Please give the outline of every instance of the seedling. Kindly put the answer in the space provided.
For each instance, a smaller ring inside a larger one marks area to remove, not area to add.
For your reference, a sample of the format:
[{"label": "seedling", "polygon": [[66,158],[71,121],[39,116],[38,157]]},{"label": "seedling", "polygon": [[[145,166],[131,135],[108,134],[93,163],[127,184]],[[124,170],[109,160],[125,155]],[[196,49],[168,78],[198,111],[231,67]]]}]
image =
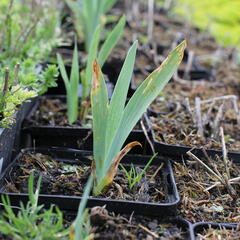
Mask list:
[{"label": "seedling", "polygon": [[2,79],[0,79],[0,90],[1,88],[0,97],[0,127],[4,127],[5,128],[10,126],[14,121],[15,113],[18,107],[24,102],[28,99],[33,97],[36,96],[36,92],[31,90],[29,90],[24,86],[23,86],[18,83],[19,71],[19,64],[16,64],[14,74],[12,74],[8,68],[5,69],[5,73]]},{"label": "seedling", "polygon": [[78,56],[78,52],[76,42],[75,45],[74,52],[72,62],[72,67],[70,77],[70,79],[68,78],[64,64],[62,58],[59,54],[57,56],[59,68],[65,85],[67,98],[67,110],[68,122],[71,124],[77,120],[78,114],[78,92],[80,75],[79,68]]},{"label": "seedling", "polygon": [[153,155],[145,166],[143,170],[141,170],[138,174],[137,171],[133,164],[131,164],[131,166],[130,171],[127,171],[127,170],[121,163],[120,166],[124,172],[127,177],[129,185],[130,190],[132,190],[136,183],[138,183],[142,178],[145,173],[153,160],[157,155],[157,153]]},{"label": "seedling", "polygon": [[92,65],[93,61],[97,58],[101,67],[102,67],[112,50],[114,48],[121,36],[126,22],[125,17],[122,17],[118,23],[110,33],[104,42],[99,51],[98,50],[100,39],[101,28],[100,26],[96,29],[87,60],[86,69],[82,72],[80,77],[79,69],[78,54],[77,44],[75,40],[74,52],[72,62],[72,67],[70,77],[70,79],[68,78],[64,64],[62,58],[59,54],[57,55],[58,63],[63,80],[65,85],[67,96],[68,122],[71,124],[77,120],[78,116],[78,108],[79,104],[78,93],[79,80],[81,77],[82,93],[80,105],[80,111],[79,118],[83,123],[89,110],[90,104],[90,97],[89,97],[91,89],[92,73]]},{"label": "seedling", "polygon": [[94,239],[94,236],[91,232],[90,234],[91,229],[90,218],[88,211],[86,208],[87,201],[91,190],[93,181],[92,176],[90,176],[84,190],[83,194],[79,207],[77,217],[75,221],[72,226],[72,230],[70,233],[70,240],[90,240]]},{"label": "seedling", "polygon": [[93,195],[98,195],[105,190],[108,185],[111,184],[118,168],[119,163],[126,153],[130,151],[133,146],[142,145],[138,142],[132,142],[128,144],[121,150],[121,149],[129,134],[152,101],[157,97],[160,92],[171,78],[181,61],[183,57],[184,50],[186,46],[186,41],[184,41],[173,50],[159,68],[158,68],[148,76],[138,88],[130,99],[126,106],[125,105],[128,90],[133,71],[137,47],[137,40],[130,49],[125,60],[112,96],[110,103],[108,99],[107,88],[102,72],[96,59],[93,64],[93,77],[91,94],[91,98],[93,121],[93,143],[94,157],[92,167],[92,173],[94,177]]},{"label": "seedling", "polygon": [[91,49],[91,45],[93,40],[94,40],[94,35],[99,25],[104,26],[104,17],[105,13],[111,9],[116,2],[116,0],[75,0],[77,1],[70,0],[66,0],[66,2],[72,11],[74,15],[74,20],[75,28],[78,34],[79,38],[84,40],[86,53],[89,53]]},{"label": "seedling", "polygon": [[2,200],[5,211],[0,217],[0,232],[5,235],[14,239],[38,239],[65,240],[69,239],[69,228],[64,230],[63,217],[62,213],[57,207],[51,206],[48,210],[44,210],[42,205],[38,205],[38,201],[41,181],[41,177],[37,180],[37,185],[35,193],[33,189],[34,182],[34,177],[32,173],[29,178],[28,186],[29,200],[25,207],[21,201],[20,206],[16,215],[13,210],[8,196],[2,195]]},{"label": "seedling", "polygon": [[[21,69],[19,69],[17,83],[18,84],[17,89],[20,88],[17,94],[21,94],[21,89],[26,93],[27,89],[34,90],[39,95],[45,93],[49,87],[54,87],[58,72],[56,65],[48,66],[43,70],[39,71],[39,63],[46,60],[52,49],[54,47],[60,42],[59,37],[59,29],[58,25],[60,19],[58,10],[56,8],[56,0],[50,1],[43,0],[41,1],[18,1],[10,0],[8,1],[1,1],[0,10],[0,37],[1,41],[0,52],[0,67],[7,66],[9,67],[9,79],[13,79],[15,74],[13,70],[14,67],[17,62],[21,62]],[[13,87],[9,82],[8,86],[10,91]],[[4,94],[5,96],[9,96],[9,94]]]}]

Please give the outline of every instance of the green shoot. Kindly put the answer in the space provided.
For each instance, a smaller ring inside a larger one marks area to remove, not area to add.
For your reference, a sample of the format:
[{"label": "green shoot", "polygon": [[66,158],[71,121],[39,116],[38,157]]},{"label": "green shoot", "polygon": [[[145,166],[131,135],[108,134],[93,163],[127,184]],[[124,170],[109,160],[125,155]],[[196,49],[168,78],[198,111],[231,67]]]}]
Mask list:
[{"label": "green shoot", "polygon": [[0,231],[2,234],[17,240],[37,239],[48,240],[46,239],[57,240],[67,240],[69,235],[69,229],[64,230],[63,217],[62,213],[57,207],[51,206],[48,210],[44,210],[42,205],[38,206],[38,201],[41,181],[40,177],[37,182],[37,187],[34,193],[34,177],[32,173],[29,178],[28,186],[29,200],[25,207],[21,202],[20,207],[17,214],[14,213],[11,207],[10,201],[8,196],[2,195],[2,200],[5,211],[0,217]]},{"label": "green shoot", "polygon": [[90,218],[88,211],[86,208],[87,201],[91,190],[93,181],[92,176],[90,176],[84,190],[83,194],[79,207],[77,217],[73,225],[72,231],[70,233],[70,240],[90,240],[94,239],[94,238],[93,234],[90,233],[91,229]]},{"label": "green shoot", "polygon": [[142,172],[137,173],[136,169],[132,163],[131,166],[129,173],[127,170],[121,163],[120,166],[124,172],[127,177],[129,185],[130,190],[132,190],[136,183],[138,183],[142,178],[145,173],[153,160],[157,155],[157,153],[153,155],[145,166],[143,170],[140,171]]},{"label": "green shoot", "polygon": [[184,41],[174,49],[163,63],[143,81],[125,107],[125,104],[128,90],[132,76],[136,53],[137,46],[137,42],[135,42],[129,51],[121,71],[116,85],[110,103],[108,99],[107,88],[104,78],[97,61],[93,62],[93,78],[91,94],[91,98],[93,121],[93,139],[94,161],[92,167],[92,171],[94,179],[93,195],[99,195],[110,184],[111,184],[116,173],[120,161],[131,148],[137,145],[142,145],[138,142],[133,142],[128,144],[121,151],[121,149],[129,134],[152,101],[156,98],[175,72],[183,57],[184,50],[186,46],[186,41]]},{"label": "green shoot", "polygon": [[80,74],[79,70],[78,53],[77,44],[75,40],[74,55],[73,53],[72,66],[70,77],[70,79],[69,79],[61,56],[58,53],[57,57],[59,68],[65,85],[67,97],[67,110],[68,122],[71,124],[77,120],[78,116],[78,94],[79,82]]},{"label": "green shoot", "polygon": [[79,117],[82,122],[84,122],[86,116],[89,111],[90,105],[90,96],[92,76],[92,65],[93,61],[97,58],[99,62],[101,67],[102,67],[112,50],[114,48],[121,36],[126,22],[125,17],[122,17],[117,24],[109,34],[101,47],[99,51],[98,51],[100,39],[101,28],[100,26],[96,29],[87,59],[86,69],[81,72],[81,77],[80,77],[78,64],[78,51],[76,41],[75,42],[74,55],[73,55],[71,75],[69,80],[66,72],[62,58],[59,54],[57,56],[59,68],[65,85],[67,96],[68,122],[71,124],[77,120],[78,116],[78,92],[79,78],[81,78],[82,90],[82,95],[80,105],[80,112]]},{"label": "green shoot", "polygon": [[94,41],[94,36],[95,32],[99,25],[103,26],[105,21],[104,22],[104,17],[105,13],[111,9],[116,2],[116,0],[75,0],[77,1],[71,0],[66,0],[66,2],[71,10],[72,10],[74,17],[74,22],[75,28],[78,34],[79,38],[84,40],[85,45],[85,49],[87,53],[91,50],[91,46],[93,39]]}]

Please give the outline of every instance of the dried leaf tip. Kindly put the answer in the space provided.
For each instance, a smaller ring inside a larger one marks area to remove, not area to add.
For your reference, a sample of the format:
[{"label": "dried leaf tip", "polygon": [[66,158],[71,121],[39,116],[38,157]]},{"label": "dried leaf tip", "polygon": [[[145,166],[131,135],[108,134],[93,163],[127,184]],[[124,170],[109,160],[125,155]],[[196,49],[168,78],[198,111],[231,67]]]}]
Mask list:
[{"label": "dried leaf tip", "polygon": [[99,87],[100,83],[100,70],[97,60],[95,59],[93,63],[93,76],[92,87],[93,91],[97,89]]},{"label": "dried leaf tip", "polygon": [[181,55],[179,56],[183,56],[184,51],[187,45],[187,43],[185,39],[184,41],[183,41],[176,47],[176,51]]}]

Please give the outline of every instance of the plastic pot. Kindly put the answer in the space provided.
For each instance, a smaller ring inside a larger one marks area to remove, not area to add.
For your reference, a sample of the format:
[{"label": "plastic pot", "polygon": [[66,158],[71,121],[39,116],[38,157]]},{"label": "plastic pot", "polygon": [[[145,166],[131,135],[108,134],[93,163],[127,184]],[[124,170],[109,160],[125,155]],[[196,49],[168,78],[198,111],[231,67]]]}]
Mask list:
[{"label": "plastic pot", "polygon": [[[91,128],[80,127],[56,126],[45,125],[36,126],[36,123],[32,119],[42,100],[46,98],[57,98],[53,96],[45,96],[38,99],[31,111],[26,118],[23,129],[23,136],[22,147],[30,147],[34,146],[41,147],[62,147],[79,149],[84,150],[93,150],[93,136]],[[134,141],[138,141],[142,144],[143,148],[137,148],[133,149],[133,153],[149,155],[153,153],[151,146],[148,141],[144,132],[140,129],[134,129],[130,134],[125,143],[128,143]],[[148,119],[144,113],[142,120],[150,139],[152,138]],[[58,96],[58,98],[65,100],[65,96]]]},{"label": "plastic pot", "polygon": [[32,99],[28,102],[24,103],[16,113],[16,115],[14,123],[8,128],[0,128],[0,173],[8,166],[11,161],[12,157],[18,150],[19,152],[20,138],[20,131],[22,122],[25,117],[29,112],[35,101],[35,99]]},{"label": "plastic pot", "polygon": [[[89,197],[88,204],[89,207],[106,205],[109,211],[113,211],[117,209],[120,213],[133,212],[137,214],[153,216],[160,216],[165,217],[175,215],[177,207],[180,201],[180,199],[175,182],[171,165],[169,161],[160,157],[156,157],[151,164],[154,165],[159,166],[161,162],[165,163],[160,172],[158,173],[164,183],[164,202],[145,202],[125,200],[115,200],[107,198],[93,197]],[[70,164],[78,164],[81,162],[90,163],[89,157],[91,156],[93,152],[69,149],[60,149],[39,148],[35,149],[26,149],[22,151],[8,167],[0,177],[0,185],[1,189],[0,194],[6,194],[10,196],[12,206],[18,205],[20,201],[27,202],[28,198],[28,194],[24,193],[12,193],[6,192],[6,182],[11,180],[14,176],[14,172],[19,167],[18,162],[23,153],[35,152],[53,156],[55,160]],[[52,204],[56,204],[60,209],[70,211],[77,211],[81,197],[77,196],[57,195],[40,194],[39,200],[39,204],[44,204],[49,207]],[[131,163],[135,165],[143,167],[149,160],[151,156],[130,155],[126,155],[122,161],[122,165],[129,166]]]},{"label": "plastic pot", "polygon": [[214,229],[221,229],[223,228],[231,230],[231,229],[235,230],[237,229],[237,225],[235,224],[219,223],[213,223],[203,222],[199,222],[192,225],[191,238],[192,240],[196,240],[197,238],[197,234],[202,232],[210,227]]},{"label": "plastic pot", "polygon": [[[189,146],[185,146],[169,144],[161,142],[158,141],[155,136],[154,130],[152,130],[152,134],[154,145],[155,151],[160,153],[164,156],[168,156],[176,160],[177,161],[181,161],[182,157],[183,156],[187,157],[186,153],[192,149],[194,147]],[[234,163],[239,164],[240,164],[240,152],[230,152],[229,150],[228,155],[229,159],[231,159]],[[217,154],[217,156],[222,157],[222,153],[223,154],[221,150],[207,149],[206,150],[206,151],[209,156],[214,158]],[[200,158],[203,158],[204,156],[202,149],[196,147],[191,151],[192,153]]]}]

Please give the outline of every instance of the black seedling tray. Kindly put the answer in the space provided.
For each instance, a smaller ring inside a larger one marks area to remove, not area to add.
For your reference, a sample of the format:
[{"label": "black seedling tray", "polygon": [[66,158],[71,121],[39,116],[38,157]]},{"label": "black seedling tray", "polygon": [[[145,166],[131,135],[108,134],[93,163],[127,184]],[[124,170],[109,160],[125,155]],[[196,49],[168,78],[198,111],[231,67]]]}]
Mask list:
[{"label": "black seedling tray", "polygon": [[[160,154],[164,156],[168,156],[178,161],[180,160],[182,156],[187,156],[186,153],[187,152],[193,148],[189,146],[184,146],[169,144],[161,142],[158,141],[155,137],[154,130],[152,130],[152,134],[154,145],[155,151],[160,153]],[[239,164],[240,164],[240,152],[230,152],[229,150],[228,155],[229,159],[233,161],[234,163]],[[206,150],[207,154],[211,157],[214,158],[216,155],[220,157],[223,155],[221,150],[207,149]],[[198,148],[194,148],[191,152],[195,155],[200,158],[204,157],[204,155],[202,149]]]},{"label": "black seedling tray", "polygon": [[[48,125],[44,125],[36,126],[36,123],[32,119],[36,111],[39,107],[41,101],[45,98],[59,98],[65,99],[65,96],[60,95],[58,96],[45,96],[38,99],[28,116],[26,117],[22,133],[22,147],[30,147],[34,146],[39,147],[62,147],[78,149],[85,150],[93,151],[93,136],[91,128],[79,127],[52,126]],[[153,153],[150,145],[143,130],[139,129],[134,129],[130,134],[125,143],[125,144],[134,141],[138,141],[142,144],[142,148],[136,147],[132,149],[132,153],[149,155]],[[148,135],[150,139],[152,139],[149,121],[145,113],[142,119]]]},{"label": "black seedling tray", "polygon": [[[180,198],[177,189],[171,165],[169,160],[157,157],[150,163],[153,165],[160,166],[161,161],[165,163],[160,173],[164,183],[164,189],[166,196],[166,200],[164,203],[142,202],[138,201],[118,200],[96,197],[89,197],[88,204],[89,207],[106,205],[107,209],[110,211],[118,210],[120,212],[124,213],[128,212],[129,213],[133,212],[137,214],[159,216],[166,217],[171,216],[176,214],[177,206],[180,202]],[[0,194],[5,194],[9,195],[12,205],[15,206],[19,205],[20,201],[26,203],[28,200],[28,194],[24,193],[10,193],[5,191],[5,184],[11,181],[11,177],[13,174],[14,169],[16,169],[18,160],[21,156],[23,152],[36,152],[52,156],[55,160],[71,164],[77,164],[80,162],[90,163],[89,157],[92,156],[92,152],[69,149],[60,149],[39,148],[35,149],[26,149],[22,151],[0,177],[0,188],[1,186]],[[54,195],[40,194],[39,200],[39,204],[44,204],[49,207],[52,204],[56,204],[60,209],[70,211],[77,211],[81,198],[81,197],[76,196]],[[142,167],[148,162],[151,156],[130,155],[126,155],[122,161],[122,165],[128,166],[132,163]]]},{"label": "black seedling tray", "polygon": [[23,103],[23,104],[20,109],[18,113],[18,116],[16,120],[16,134],[13,149],[13,156],[14,158],[19,151],[20,151],[21,145],[21,130],[22,124],[24,120],[29,113],[31,111],[37,100],[37,98],[31,98],[33,99],[29,99],[28,102]]},{"label": "black seedling tray", "polygon": [[11,128],[4,128],[6,129],[0,128],[0,172],[1,172],[8,166],[11,161],[12,152],[14,144],[16,133],[16,123],[12,124]]},{"label": "black seedling tray", "polygon": [[[190,80],[188,81],[195,80],[213,80],[213,76],[212,76],[211,72],[204,70],[192,70],[189,72],[189,76]],[[183,78],[184,76],[184,71],[182,70],[178,70],[178,73],[179,77]]]},{"label": "black seedling tray", "polygon": [[191,238],[192,240],[196,240],[197,234],[203,232],[205,228],[206,229],[210,227],[215,229],[219,229],[223,228],[236,230],[237,229],[237,225],[236,224],[220,223],[213,223],[203,222],[199,222],[197,223],[196,223],[192,225]]},{"label": "black seedling tray", "polygon": [[0,127],[0,173],[8,166],[11,161],[12,158],[19,149],[20,141],[20,131],[22,122],[26,115],[30,110],[35,100],[36,99],[32,99],[28,101],[30,102],[23,103],[23,104],[17,112],[16,115],[14,122],[9,128],[1,129]]},{"label": "black seedling tray", "polygon": [[[114,58],[109,61],[105,62],[105,63],[102,68],[102,71],[105,76],[106,81],[108,89],[108,93],[109,97],[111,97],[114,87],[115,86],[122,67],[124,61],[122,58],[116,59]],[[49,88],[45,95],[60,95],[64,94],[65,96],[66,92],[65,85],[62,77],[60,73],[57,79],[57,87],[51,88]],[[71,70],[71,64],[74,46],[75,45],[69,45],[71,46],[67,46],[59,47],[56,51],[68,56],[70,61],[70,63],[66,63],[65,65],[66,71],[68,76],[70,76]],[[83,50],[83,46],[79,44],[78,43],[79,57],[79,67],[80,71],[84,69],[84,67],[81,63],[83,62],[84,55],[82,51]],[[132,94],[134,93],[134,89],[132,89],[130,85],[128,95],[128,97],[133,95]],[[43,66],[47,66],[46,62]]]}]

